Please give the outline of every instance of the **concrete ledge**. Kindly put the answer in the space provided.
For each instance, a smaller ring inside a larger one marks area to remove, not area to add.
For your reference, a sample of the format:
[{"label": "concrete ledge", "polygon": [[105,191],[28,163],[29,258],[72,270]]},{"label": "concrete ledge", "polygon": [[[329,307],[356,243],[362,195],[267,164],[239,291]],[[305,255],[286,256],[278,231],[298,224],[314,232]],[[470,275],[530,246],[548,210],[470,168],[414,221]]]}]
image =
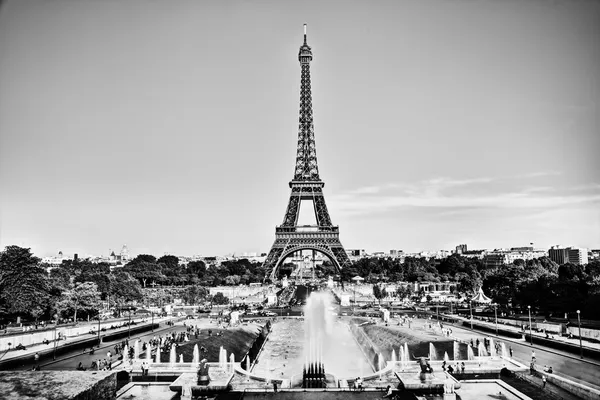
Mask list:
[{"label": "concrete ledge", "polygon": [[598,400],[600,397],[600,390],[595,389],[554,374],[545,374],[547,381],[585,400]]}]

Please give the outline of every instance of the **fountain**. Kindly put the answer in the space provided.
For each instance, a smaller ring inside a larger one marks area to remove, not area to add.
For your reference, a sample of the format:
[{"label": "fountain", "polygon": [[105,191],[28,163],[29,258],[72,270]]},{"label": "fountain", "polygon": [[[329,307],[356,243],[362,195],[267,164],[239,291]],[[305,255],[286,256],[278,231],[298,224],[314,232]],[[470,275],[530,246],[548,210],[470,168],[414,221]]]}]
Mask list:
[{"label": "fountain", "polygon": [[496,350],[495,346],[493,342],[493,338],[490,338],[489,341],[489,353],[491,357],[496,357]]},{"label": "fountain", "polygon": [[162,348],[158,347],[157,348],[156,352],[155,361],[156,363],[160,363],[161,362],[160,355],[161,351],[159,350]]},{"label": "fountain", "polygon": [[303,370],[302,388],[323,388],[326,384],[326,379],[323,361],[323,333],[328,331],[328,329],[331,324],[331,316],[327,309],[327,294],[323,293],[312,293],[308,298],[305,310],[305,327],[305,364]]},{"label": "fountain", "polygon": [[235,358],[234,353],[231,353],[229,358],[229,362],[230,372],[233,373],[234,371]]},{"label": "fountain", "polygon": [[151,347],[149,343],[146,349],[146,360],[147,364],[152,364]]},{"label": "fountain", "polygon": [[504,358],[508,357],[508,354],[505,343],[501,343],[501,356]]},{"label": "fountain", "polygon": [[193,355],[192,364],[197,365],[199,362],[199,351],[198,344],[195,344],[193,351]]},{"label": "fountain", "polygon": [[135,341],[134,346],[134,361],[136,361],[139,359],[140,353],[140,343],[139,339]]},{"label": "fountain", "polygon": [[467,354],[467,359],[470,360],[474,360],[474,354],[473,349],[471,345],[468,345]]},{"label": "fountain", "polygon": [[448,353],[445,350],[444,355],[444,362],[445,360],[448,364],[450,360]]},{"label": "fountain", "polygon": [[175,344],[172,344],[170,354],[169,363],[172,365],[176,363],[176,353]]},{"label": "fountain", "polygon": [[481,341],[478,346],[478,357],[487,356],[487,353],[484,345]]},{"label": "fountain", "polygon": [[179,363],[183,363],[183,354],[180,354],[179,357]]},{"label": "fountain", "polygon": [[391,362],[395,364],[397,361],[396,353],[394,349],[392,349],[391,358]]},{"label": "fountain", "polygon": [[454,341],[453,344],[453,358],[454,360],[458,360],[460,358],[459,347],[459,343],[456,341]]},{"label": "fountain", "polygon": [[246,357],[246,370],[248,382],[250,379],[250,374],[251,362],[250,357],[248,354]]},{"label": "fountain", "polygon": [[125,364],[129,364],[129,349],[128,345],[125,345],[123,349],[123,363]]},{"label": "fountain", "polygon": [[226,349],[223,348],[223,346],[220,346],[219,355],[219,366],[224,369],[226,368],[227,360],[227,353]]},{"label": "fountain", "polygon": [[429,357],[430,361],[436,361],[437,359],[436,351],[435,347],[431,342],[429,345]]}]

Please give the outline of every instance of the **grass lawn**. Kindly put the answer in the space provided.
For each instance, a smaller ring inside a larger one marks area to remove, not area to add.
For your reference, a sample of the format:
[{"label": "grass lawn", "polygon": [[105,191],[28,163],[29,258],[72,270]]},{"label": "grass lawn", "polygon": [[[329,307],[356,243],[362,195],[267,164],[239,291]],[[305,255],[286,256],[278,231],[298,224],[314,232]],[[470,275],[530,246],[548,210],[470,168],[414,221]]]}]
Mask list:
[{"label": "grass lawn", "polygon": [[[193,350],[196,343],[200,349],[203,345],[208,351],[200,354],[200,359],[206,358],[210,362],[218,362],[220,346],[223,346],[227,351],[228,357],[232,352],[235,357],[235,361],[238,362],[245,356],[258,336],[260,331],[260,327],[256,325],[251,325],[225,329],[212,329],[213,333],[210,337],[207,333],[203,333],[196,339],[192,335],[190,341],[181,343],[177,350],[178,357],[177,361],[179,361],[179,354],[183,354],[183,358],[184,362],[191,362],[193,358]],[[168,360],[170,352],[161,352],[161,360]],[[222,336],[216,336],[216,332],[220,332]]]}]

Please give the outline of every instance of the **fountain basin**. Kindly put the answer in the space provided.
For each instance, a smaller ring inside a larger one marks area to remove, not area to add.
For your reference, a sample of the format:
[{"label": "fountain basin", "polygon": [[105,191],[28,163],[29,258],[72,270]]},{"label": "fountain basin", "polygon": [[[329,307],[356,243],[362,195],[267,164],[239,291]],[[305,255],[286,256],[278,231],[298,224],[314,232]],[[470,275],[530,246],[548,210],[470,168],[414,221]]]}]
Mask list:
[{"label": "fountain basin", "polygon": [[182,374],[171,384],[169,385],[170,391],[181,393],[183,389],[183,386],[190,386],[193,395],[203,392],[217,392],[229,390],[231,389],[230,384],[234,374],[231,372],[218,366],[210,365],[209,374],[209,381],[207,385],[199,385],[197,373],[193,372],[186,372]]}]

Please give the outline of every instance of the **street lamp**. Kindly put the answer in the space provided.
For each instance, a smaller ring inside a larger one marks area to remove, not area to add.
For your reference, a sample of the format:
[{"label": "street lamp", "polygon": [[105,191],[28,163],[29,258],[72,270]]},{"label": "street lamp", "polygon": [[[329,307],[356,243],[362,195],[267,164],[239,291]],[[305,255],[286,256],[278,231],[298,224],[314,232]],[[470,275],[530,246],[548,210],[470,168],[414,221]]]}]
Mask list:
[{"label": "street lamp", "polygon": [[580,358],[584,359],[583,358],[582,341],[581,329],[580,316],[580,310],[577,310],[578,324],[579,335],[580,347]]},{"label": "street lamp", "polygon": [[101,342],[101,338],[100,334],[101,330],[100,322],[101,318],[100,313],[100,308],[98,311],[99,315],[98,313],[98,348],[100,348]]},{"label": "street lamp", "polygon": [[154,332],[154,326],[153,322],[154,320],[154,314],[155,313],[151,312],[152,317],[152,321],[151,325],[152,329],[152,332]]},{"label": "street lamp", "polygon": [[496,336],[498,336],[498,328],[497,311],[497,304],[495,303],[494,302],[495,319],[496,332]]},{"label": "street lamp", "polygon": [[131,321],[131,307],[128,308],[129,312],[129,316],[128,331],[128,339],[130,339],[130,335]]},{"label": "street lamp", "polygon": [[472,307],[472,303],[473,302],[469,301],[470,314],[470,318],[471,330],[473,330],[473,320]]},{"label": "street lamp", "polygon": [[56,338],[57,334],[58,318],[58,314],[55,314],[54,316],[56,320],[55,320],[54,339],[54,345],[53,356],[53,360],[57,359],[56,358],[55,356],[56,354],[56,347],[57,343]]},{"label": "street lamp", "polygon": [[528,305],[529,322],[530,338],[530,342],[531,346],[533,345],[532,342],[532,331],[531,314],[531,307],[532,306]]}]

